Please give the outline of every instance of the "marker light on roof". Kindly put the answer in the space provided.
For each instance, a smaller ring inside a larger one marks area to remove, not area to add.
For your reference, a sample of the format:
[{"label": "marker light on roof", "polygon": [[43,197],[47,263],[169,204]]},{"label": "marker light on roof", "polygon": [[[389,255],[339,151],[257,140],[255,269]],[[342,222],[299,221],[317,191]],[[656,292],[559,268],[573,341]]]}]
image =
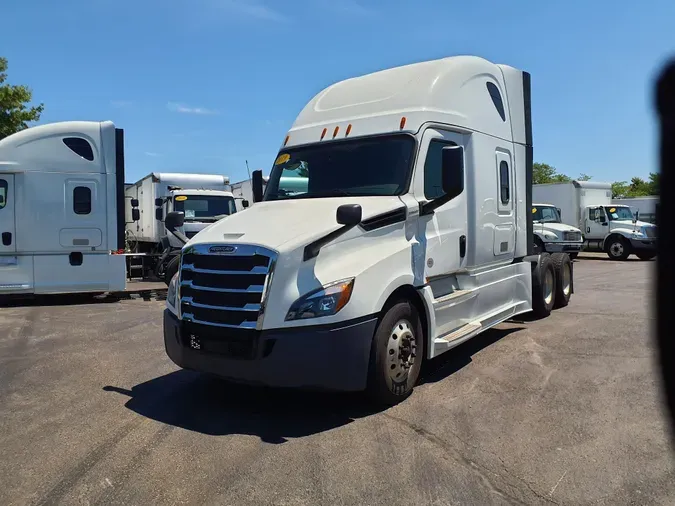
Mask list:
[{"label": "marker light on roof", "polygon": [[406,121],[406,117],[402,117],[400,121],[400,129],[402,130],[405,126]]},{"label": "marker light on roof", "polygon": [[336,126],[333,133],[333,137],[334,139],[337,135],[339,130],[339,126]]},{"label": "marker light on roof", "polygon": [[350,134],[352,127],[352,126],[350,123],[347,127],[346,131],[345,136],[348,136]]},{"label": "marker light on roof", "polygon": [[321,139],[322,141],[325,136],[327,132],[327,130],[328,129],[324,128],[321,134],[320,139],[320,141]]}]

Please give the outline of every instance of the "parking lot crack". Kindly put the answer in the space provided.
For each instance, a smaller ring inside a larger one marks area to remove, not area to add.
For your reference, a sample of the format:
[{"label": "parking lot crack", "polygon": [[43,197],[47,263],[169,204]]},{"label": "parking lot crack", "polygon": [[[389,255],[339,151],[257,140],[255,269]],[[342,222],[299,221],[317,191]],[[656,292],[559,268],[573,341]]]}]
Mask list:
[{"label": "parking lot crack", "polygon": [[519,504],[527,504],[522,500],[509,493],[494,483],[494,477],[500,478],[519,491],[523,488],[518,485],[524,485],[529,492],[546,503],[559,504],[550,497],[539,492],[526,480],[510,471],[502,458],[493,452],[468,442],[453,433],[450,433],[455,439],[465,446],[477,451],[486,453],[497,459],[501,463],[502,473],[498,473],[486,466],[467,458],[451,445],[440,437],[414,423],[387,413],[382,413],[385,417],[410,429],[434,445],[455,456],[455,460],[464,466],[480,474],[495,492]]}]

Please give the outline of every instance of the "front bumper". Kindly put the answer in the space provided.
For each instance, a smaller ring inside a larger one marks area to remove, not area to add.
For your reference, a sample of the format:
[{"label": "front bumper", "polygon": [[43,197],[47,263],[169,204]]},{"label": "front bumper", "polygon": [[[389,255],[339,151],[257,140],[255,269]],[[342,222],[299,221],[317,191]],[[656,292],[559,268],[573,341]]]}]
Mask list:
[{"label": "front bumper", "polygon": [[657,240],[654,238],[641,238],[639,239],[630,239],[633,251],[638,252],[651,252],[655,253],[657,249]]},{"label": "front bumper", "polygon": [[[241,339],[234,348],[226,346],[229,341],[228,329],[212,328],[206,329],[202,326],[187,327],[188,323],[181,322],[168,310],[164,311],[164,337],[166,353],[178,367],[212,374],[237,382],[269,386],[328,390],[359,391],[366,388],[371,345],[377,322],[376,316],[343,323],[339,326],[321,326],[263,331],[247,331],[247,350],[244,358],[235,358],[237,346],[241,349]],[[201,331],[208,335],[208,339],[199,339],[195,345],[194,334]],[[197,345],[203,349],[193,349]]]},{"label": "front bumper", "polygon": [[547,252],[551,253],[562,252],[570,253],[571,252],[580,252],[583,247],[583,242],[549,242],[544,244]]}]

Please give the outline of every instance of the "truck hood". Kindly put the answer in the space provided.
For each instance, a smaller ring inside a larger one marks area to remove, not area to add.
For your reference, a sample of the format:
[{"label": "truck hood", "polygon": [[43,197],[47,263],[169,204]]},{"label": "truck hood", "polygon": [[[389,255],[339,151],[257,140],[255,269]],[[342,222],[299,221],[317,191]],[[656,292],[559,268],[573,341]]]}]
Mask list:
[{"label": "truck hood", "polygon": [[339,206],[345,204],[359,204],[362,208],[362,216],[364,220],[402,207],[404,203],[397,197],[340,197],[338,198],[294,199],[264,202],[260,202],[245,210],[231,215],[225,219],[209,225],[191,240],[186,245],[222,243],[239,243],[260,245],[280,252],[294,249],[301,245],[306,244],[340,227],[336,220],[336,211]]},{"label": "truck hood", "polygon": [[644,227],[649,228],[656,228],[656,225],[647,222],[639,221],[639,220],[635,223],[631,220],[614,220],[610,222],[610,224],[612,229],[618,228],[625,229],[640,228]]},{"label": "truck hood", "polygon": [[578,228],[565,224],[561,223],[549,222],[544,223],[533,223],[533,227],[545,230],[549,230],[555,233],[560,232],[581,232]]}]

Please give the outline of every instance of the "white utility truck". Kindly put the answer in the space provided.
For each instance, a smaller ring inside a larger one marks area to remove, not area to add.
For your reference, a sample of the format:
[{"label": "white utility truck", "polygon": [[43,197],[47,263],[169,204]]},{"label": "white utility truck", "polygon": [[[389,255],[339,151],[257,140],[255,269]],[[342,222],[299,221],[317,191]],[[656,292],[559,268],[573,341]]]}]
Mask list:
[{"label": "white utility truck", "polygon": [[[458,56],[385,70],[334,84],[316,95],[299,114],[274,161],[262,202],[206,228],[182,249],[180,270],[169,285],[164,322],[165,347],[170,358],[180,367],[214,374],[235,381],[276,386],[368,391],[378,402],[395,403],[409,395],[418,378],[421,364],[517,314],[532,311],[546,317],[554,306],[566,306],[573,290],[572,263],[565,253],[534,255],[532,210],[532,150],[529,73],[477,57]],[[168,228],[180,227],[183,216],[171,213],[166,219]]]},{"label": "white utility truck", "polygon": [[634,214],[629,206],[612,204],[612,192],[610,183],[577,180],[567,183],[538,184],[533,186],[533,197],[535,201],[546,202],[560,209],[562,221],[575,224],[583,231],[584,241],[584,251],[597,252],[605,252],[612,260],[626,260],[631,253],[643,260],[650,260],[656,256],[657,227],[652,224],[639,220],[639,215]]},{"label": "white utility truck", "polygon": [[[209,224],[236,212],[235,197],[231,191],[228,177],[221,175],[181,173],[152,173],[133,184],[128,186],[125,192],[128,204],[126,208],[127,236],[134,253],[147,254],[150,262],[140,262],[148,270],[154,270],[155,274],[168,282],[177,270],[177,255],[184,244],[176,235],[166,230],[163,219],[170,212],[182,212],[186,221],[179,231],[190,239]],[[138,209],[138,220],[133,219],[133,209]]]},{"label": "white utility truck", "polygon": [[534,203],[532,208],[533,218],[533,228],[535,247],[535,252],[566,252],[572,259],[576,258],[583,247],[583,239],[581,231],[577,228],[562,223],[560,212],[555,206],[548,204],[540,204]]},{"label": "white utility truck", "polygon": [[0,294],[35,294],[115,291],[125,289],[125,257],[115,254],[125,246],[123,131],[110,122],[71,121],[34,126],[0,140]]}]

